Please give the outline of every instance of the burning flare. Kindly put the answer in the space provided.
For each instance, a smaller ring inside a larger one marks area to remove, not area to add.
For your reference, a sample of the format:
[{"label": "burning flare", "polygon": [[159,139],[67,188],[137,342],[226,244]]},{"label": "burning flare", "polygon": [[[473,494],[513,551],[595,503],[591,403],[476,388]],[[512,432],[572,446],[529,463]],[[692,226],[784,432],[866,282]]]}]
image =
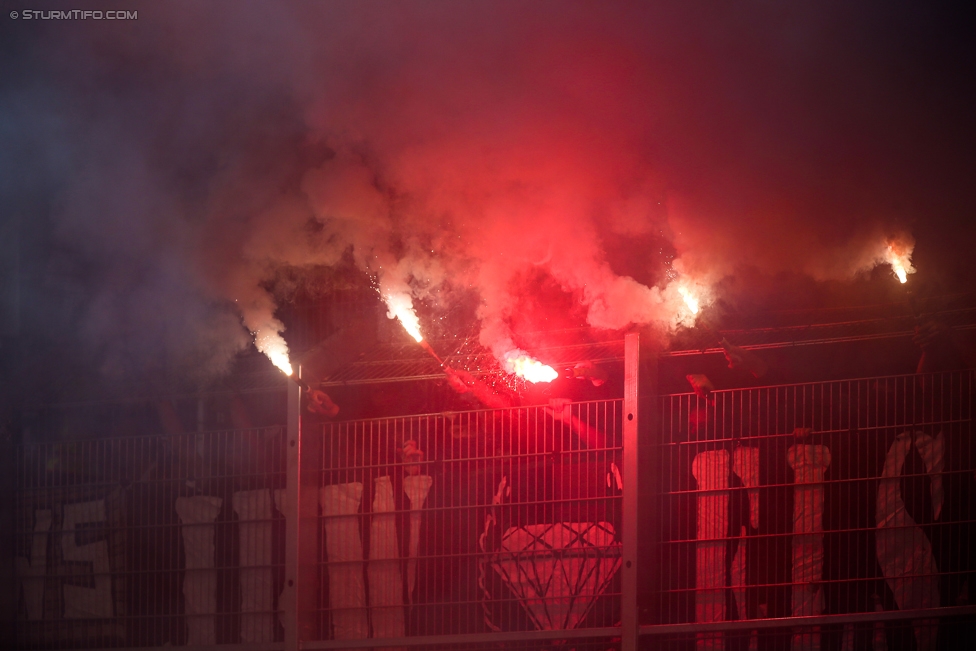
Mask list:
[{"label": "burning flare", "polygon": [[387,316],[392,319],[397,318],[409,335],[415,339],[418,343],[423,341],[423,337],[420,330],[419,320],[413,307],[411,297],[405,293],[389,293],[382,296],[388,308]]},{"label": "burning flare", "polygon": [[278,332],[271,330],[261,330],[253,334],[254,336],[255,345],[259,351],[265,354],[275,366],[289,376],[293,375],[293,369],[290,363],[287,344]]},{"label": "burning flare", "polygon": [[699,300],[685,287],[679,285],[678,291],[690,311],[694,315],[698,315],[700,308]]},{"label": "burning flare", "polygon": [[524,351],[517,350],[509,352],[505,356],[505,370],[533,383],[544,382],[550,382],[558,377],[558,372],[551,367],[543,364],[524,353]]},{"label": "burning flare", "polygon": [[894,274],[902,284],[907,283],[907,274],[916,272],[911,262],[911,248],[906,252],[903,248],[893,243],[889,243],[885,255],[885,261],[891,265]]}]

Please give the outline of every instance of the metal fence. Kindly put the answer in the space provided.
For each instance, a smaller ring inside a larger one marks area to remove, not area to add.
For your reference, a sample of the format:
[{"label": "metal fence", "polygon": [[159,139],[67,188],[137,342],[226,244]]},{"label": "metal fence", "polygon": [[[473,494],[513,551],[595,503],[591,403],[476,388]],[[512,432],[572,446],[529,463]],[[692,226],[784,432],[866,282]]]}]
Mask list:
[{"label": "metal fence", "polygon": [[[398,648],[611,649],[643,648],[712,650],[781,649],[943,649],[974,640],[976,451],[972,442],[973,372],[968,371],[662,396],[646,400],[639,469],[631,395],[620,400],[332,423],[274,428],[25,445],[18,450],[15,537],[19,595],[15,639],[21,648],[122,648],[231,646],[235,648]],[[635,557],[638,480],[640,485],[641,557]],[[627,586],[633,564],[643,573],[640,586]],[[289,413],[300,404],[296,388]]]},{"label": "metal fence", "polygon": [[284,428],[196,433],[163,437],[113,438],[22,446],[17,463],[17,492],[15,498],[15,567],[20,580],[15,642],[20,648],[84,648],[263,643],[284,639],[276,615],[276,597],[282,586],[284,517],[277,507],[286,484]]},{"label": "metal fence", "polygon": [[425,638],[424,644],[475,635],[485,643],[512,637],[495,633],[522,631],[576,631],[617,626],[620,620],[621,506],[621,400],[545,407],[457,413],[325,425],[321,452],[322,486],[320,495],[322,551],[318,568],[322,599],[318,613],[319,639]]},{"label": "metal fence", "polygon": [[664,648],[723,649],[727,648],[936,649],[972,640],[972,620],[948,620],[940,626],[940,618],[972,614],[976,545],[974,518],[973,372],[962,372],[851,380],[661,397],[650,457],[651,503],[645,506],[652,534],[648,618],[641,630]]}]

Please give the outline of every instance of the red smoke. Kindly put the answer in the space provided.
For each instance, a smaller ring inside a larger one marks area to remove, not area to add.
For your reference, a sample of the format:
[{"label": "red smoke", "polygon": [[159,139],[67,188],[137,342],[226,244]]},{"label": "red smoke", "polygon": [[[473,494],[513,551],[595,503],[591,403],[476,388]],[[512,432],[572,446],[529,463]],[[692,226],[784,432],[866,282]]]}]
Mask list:
[{"label": "red smoke", "polygon": [[[343,153],[307,174],[303,185],[315,215],[354,246],[361,264],[377,275],[394,274],[423,294],[449,284],[476,288],[481,297],[482,341],[500,356],[515,346],[508,329],[517,296],[512,294],[513,280],[533,268],[545,271],[583,306],[590,326],[619,329],[632,323],[671,326],[685,314],[675,289],[666,290],[669,251],[630,249],[642,282],[617,274],[603,242],[615,234],[639,243],[646,234],[674,235],[679,270],[708,285],[747,262],[769,272],[794,271],[822,278],[847,278],[877,262],[874,249],[885,237],[873,214],[857,215],[866,225],[846,231],[844,241],[825,241],[817,210],[838,207],[805,204],[802,189],[769,187],[766,179],[744,177],[725,168],[726,147],[743,147],[748,165],[750,143],[741,141],[738,123],[696,134],[682,108],[707,119],[708,90],[692,89],[682,76],[699,71],[702,63],[691,58],[676,67],[663,57],[666,46],[650,45],[628,21],[580,12],[554,17],[541,10],[521,9],[500,34],[480,32],[481,20],[498,20],[496,13],[481,6],[448,21],[419,9],[349,16],[350,24],[369,19],[368,33],[384,35],[382,41],[340,40],[338,58],[353,64],[338,75],[322,72],[329,80],[308,114],[316,134]],[[677,151],[659,151],[667,140]],[[697,94],[707,106],[693,105]]]},{"label": "red smoke", "polygon": [[[129,258],[179,286],[171,306],[149,311],[160,295],[153,283],[136,287],[125,312],[173,332],[214,332],[232,306],[252,332],[279,331],[267,283],[280,269],[336,264],[347,253],[383,287],[437,303],[463,292],[477,293],[483,341],[500,356],[518,346],[511,324],[525,315],[517,309],[557,287],[590,325],[617,329],[633,323],[671,327],[689,312],[673,281],[681,274],[704,293],[728,274],[792,272],[822,279],[847,279],[884,259],[878,247],[937,211],[968,178],[961,148],[943,165],[930,148],[958,131],[923,117],[947,106],[888,79],[886,71],[929,54],[901,50],[897,34],[912,33],[918,21],[876,32],[877,12],[822,8],[660,7],[644,3],[370,3],[293,5],[181,4],[156,9],[122,31],[101,25],[75,31],[49,29],[33,81],[3,104],[13,133],[57,135],[13,144],[6,150],[72,162],[58,178],[68,198],[55,217],[65,242],[93,260],[111,260],[113,278],[135,278]],[[92,340],[118,335],[104,319],[91,318]],[[145,237],[117,237],[119,223]],[[226,332],[229,350],[239,345],[239,332]],[[90,305],[106,290],[93,280]],[[139,188],[121,197],[116,188]]]}]

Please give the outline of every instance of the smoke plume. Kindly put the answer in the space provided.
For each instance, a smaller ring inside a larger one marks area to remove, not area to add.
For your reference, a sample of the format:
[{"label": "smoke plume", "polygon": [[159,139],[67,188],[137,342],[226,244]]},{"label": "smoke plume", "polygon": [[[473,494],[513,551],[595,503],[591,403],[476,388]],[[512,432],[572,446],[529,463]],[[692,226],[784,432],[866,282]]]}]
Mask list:
[{"label": "smoke plume", "polygon": [[955,193],[964,175],[935,176],[920,161],[939,141],[947,147],[932,164],[959,167],[945,128],[924,118],[942,98],[912,93],[924,74],[892,77],[891,66],[944,59],[924,41],[903,49],[901,37],[939,17],[819,7],[653,7],[643,3],[369,3],[294,4],[228,3],[147,5],[129,22],[8,21],[6,55],[16,62],[2,85],[3,194],[41,214],[31,244],[45,261],[35,275],[37,309],[64,304],[84,343],[105,367],[179,361],[220,371],[249,340],[279,352],[285,344],[269,282],[280,270],[335,265],[350,256],[382,293],[437,303],[465,291],[477,295],[481,339],[500,359],[520,346],[511,325],[520,304],[538,288],[522,281],[540,274],[572,298],[586,324],[612,329],[648,323],[665,331],[692,318],[678,288],[684,287],[706,302],[719,281],[748,267],[768,276],[785,272],[843,281],[884,262],[889,241],[910,242],[913,224],[948,205],[930,200]]}]

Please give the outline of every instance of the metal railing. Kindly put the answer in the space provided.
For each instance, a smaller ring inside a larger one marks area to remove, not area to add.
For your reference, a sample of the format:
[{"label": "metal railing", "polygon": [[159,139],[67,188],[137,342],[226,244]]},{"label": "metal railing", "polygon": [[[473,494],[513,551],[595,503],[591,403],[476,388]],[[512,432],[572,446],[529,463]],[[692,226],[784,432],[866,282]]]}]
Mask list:
[{"label": "metal railing", "polygon": [[659,397],[659,420],[652,429],[651,503],[645,506],[652,533],[648,616],[640,631],[665,648],[723,648],[734,640],[748,648],[766,637],[793,648],[878,648],[887,639],[897,648],[935,649],[939,636],[957,636],[965,618],[939,624],[940,618],[976,614],[971,597],[976,560],[973,434],[973,372],[959,372],[850,380]]},{"label": "metal railing", "polygon": [[14,642],[21,648],[69,648],[193,646],[234,643],[266,643],[283,640],[276,602],[282,580],[284,517],[277,505],[286,483],[283,427],[266,429],[193,433],[180,436],[100,439],[63,443],[41,443],[22,446],[17,463],[17,492],[15,496],[15,561],[20,594]]},{"label": "metal railing", "polygon": [[558,411],[545,407],[468,412],[325,425],[321,451],[322,487],[320,497],[322,549],[318,569],[322,599],[316,611],[320,639],[411,638],[406,643],[475,636],[484,642],[493,642],[494,634],[515,631],[560,631],[612,627],[619,623],[622,485],[622,400],[571,404]]},{"label": "metal railing", "polygon": [[237,649],[395,648],[620,649],[808,649],[940,648],[973,630],[976,455],[972,441],[973,371],[890,377],[664,396],[646,401],[638,467],[635,364],[628,365],[623,399],[332,423],[299,422],[300,392],[290,390],[289,427],[31,444],[19,448],[14,504],[18,603],[14,640],[19,648],[139,648],[228,646]]}]

